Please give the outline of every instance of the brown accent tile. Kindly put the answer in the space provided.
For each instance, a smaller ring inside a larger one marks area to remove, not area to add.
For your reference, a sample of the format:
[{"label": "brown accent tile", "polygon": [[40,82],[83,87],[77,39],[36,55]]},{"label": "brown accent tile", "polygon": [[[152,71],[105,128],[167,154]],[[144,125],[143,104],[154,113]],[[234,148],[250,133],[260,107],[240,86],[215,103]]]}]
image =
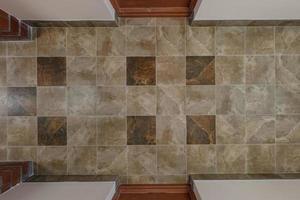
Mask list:
[{"label": "brown accent tile", "polygon": [[176,115],[184,114],[185,98],[185,87],[183,86],[159,86],[157,89],[157,114],[160,115]]},{"label": "brown accent tile", "polygon": [[299,54],[300,52],[300,43],[299,39],[300,33],[300,27],[296,26],[277,26],[275,30],[275,51],[276,53],[287,54]]},{"label": "brown accent tile", "polygon": [[129,86],[131,87],[127,87],[127,115],[155,115],[156,113],[156,87],[154,86]]},{"label": "brown accent tile", "polygon": [[98,158],[97,169],[98,167],[97,174],[106,175],[127,175],[127,147],[125,146],[109,146],[104,147],[98,147],[97,156]]},{"label": "brown accent tile", "polygon": [[96,28],[92,27],[74,27],[70,28],[67,28],[67,55],[70,56],[96,56],[97,52],[97,44],[96,32]]},{"label": "brown accent tile", "polygon": [[188,183],[188,177],[185,175],[160,175],[156,177],[156,182],[160,184],[184,184]]},{"label": "brown accent tile", "polygon": [[97,28],[97,55],[100,56],[124,56],[125,54],[125,42],[126,36],[125,34],[126,30],[124,26],[120,26],[122,27],[103,27]]},{"label": "brown accent tile", "polygon": [[240,56],[217,56],[216,59],[216,84],[219,85],[238,84],[242,84],[245,82],[244,63],[244,57]]},{"label": "brown accent tile", "polygon": [[246,86],[246,114],[273,114],[274,112],[275,98],[275,90],[274,86],[266,85],[252,85],[250,86]]},{"label": "brown accent tile", "polygon": [[245,112],[245,87],[240,85],[236,86],[220,86],[216,87],[216,113],[219,114],[244,114]]},{"label": "brown accent tile", "polygon": [[67,60],[67,68],[68,74],[67,79],[67,83],[69,86],[80,85],[95,85],[96,83],[96,70],[97,58],[95,57],[68,57]]},{"label": "brown accent tile", "polygon": [[8,42],[8,56],[36,56],[37,54],[37,50],[36,46],[37,44],[37,40],[33,40],[31,41],[24,41],[12,42]]},{"label": "brown accent tile", "polygon": [[277,114],[299,114],[300,112],[300,85],[298,84],[296,85],[277,85],[276,88],[276,98],[275,96],[276,104],[276,110]]},{"label": "brown accent tile", "polygon": [[157,84],[162,85],[170,85],[172,84],[185,85],[185,81],[186,75],[185,77],[186,70],[185,61],[185,57],[181,56],[178,56],[174,57],[158,57],[156,58],[157,66]]},{"label": "brown accent tile", "polygon": [[214,55],[215,53],[215,28],[213,27],[196,27],[186,26],[187,30],[186,53],[189,56],[207,56]]},{"label": "brown accent tile", "polygon": [[35,86],[37,81],[36,79],[37,67],[36,58],[30,57],[11,57],[7,58],[7,84],[10,86]]},{"label": "brown accent tile", "polygon": [[215,116],[211,115],[204,115],[200,116],[186,116],[187,126],[187,144],[216,144],[215,125]]},{"label": "brown accent tile", "polygon": [[124,87],[98,87],[97,90],[97,106],[96,104],[97,110],[97,114],[102,115],[124,115],[126,111],[126,88]]},{"label": "brown accent tile", "polygon": [[35,147],[9,147],[7,150],[7,159],[11,161],[32,161],[36,162],[37,158],[37,148]]},{"label": "brown accent tile", "polygon": [[96,103],[97,89],[96,87],[88,86],[82,86],[78,87],[68,87],[68,113],[71,115],[95,115],[96,113]]},{"label": "brown accent tile", "polygon": [[271,143],[275,143],[275,118],[272,116],[247,116],[246,119],[246,139],[248,144],[252,144]]},{"label": "brown accent tile", "polygon": [[97,66],[97,85],[119,85],[123,86],[126,85],[126,58],[124,57],[98,57]]},{"label": "brown accent tile", "polygon": [[156,51],[156,46],[155,39],[156,41],[155,31],[155,27],[149,26],[150,27],[144,26],[129,26],[125,29],[127,29],[126,44],[126,55],[129,56],[147,56],[145,55],[151,56],[155,55]]},{"label": "brown accent tile", "polygon": [[246,78],[246,83],[249,84],[273,84],[275,81],[275,61],[274,56],[246,56],[245,60]]},{"label": "brown accent tile", "polygon": [[277,115],[276,118],[276,143],[300,143],[300,116],[298,115]]},{"label": "brown accent tile", "polygon": [[66,85],[66,58],[64,57],[38,57],[37,60],[37,69],[38,75],[37,73],[38,85],[41,86],[62,86]]},{"label": "brown accent tile", "polygon": [[245,173],[246,171],[246,161],[247,147],[242,145],[218,145],[217,148],[217,169],[218,173]]},{"label": "brown accent tile", "polygon": [[0,146],[5,146],[7,143],[7,118],[5,117],[0,117]]},{"label": "brown accent tile", "polygon": [[155,175],[157,172],[157,166],[156,157],[157,151],[155,146],[143,146],[140,145],[136,146],[128,146],[128,175]]},{"label": "brown accent tile", "polygon": [[215,173],[216,171],[216,149],[214,145],[188,145],[187,148],[187,168],[188,174],[200,174]]},{"label": "brown accent tile", "polygon": [[96,124],[96,118],[92,117],[81,117],[77,116],[75,117],[68,117],[67,122],[68,126],[67,127],[67,137],[68,145],[78,146],[81,145],[96,145],[97,131]]},{"label": "brown accent tile", "polygon": [[156,176],[149,176],[145,175],[147,176],[128,176],[128,184],[155,184],[156,182]]},{"label": "brown accent tile", "polygon": [[37,145],[37,124],[36,117],[9,117],[7,123],[7,141],[9,146],[32,146]]},{"label": "brown accent tile", "polygon": [[213,56],[187,56],[186,59],[186,84],[189,85],[214,85],[215,83],[215,57]]},{"label": "brown accent tile", "polygon": [[245,27],[241,27],[235,26],[237,27],[216,27],[216,54],[219,55],[239,55],[244,54],[245,42],[244,43],[245,33]]},{"label": "brown accent tile", "polygon": [[166,145],[186,144],[186,121],[185,116],[179,116],[175,115],[177,116],[157,116],[156,119],[157,128],[157,132],[156,136],[157,144]]},{"label": "brown accent tile", "polygon": [[0,57],[0,86],[6,86],[7,80],[7,68],[6,63],[7,65],[6,58],[4,57]]},{"label": "brown accent tile", "polygon": [[[8,115],[11,116],[35,116],[36,114],[36,88],[34,87],[10,87],[7,92],[8,94]],[[2,110],[0,105],[0,111]]]},{"label": "brown accent tile", "polygon": [[0,161],[6,161],[7,159],[6,160],[7,156],[7,150],[6,146],[0,146]]},{"label": "brown accent tile", "polygon": [[7,90],[8,89],[4,87],[0,87],[0,116],[6,116],[8,111],[8,100],[11,100],[9,99],[8,99]]},{"label": "brown accent tile", "polygon": [[300,56],[293,55],[282,55],[276,57],[276,82],[279,84],[300,84],[300,67],[299,69],[300,61]]},{"label": "brown accent tile", "polygon": [[277,145],[276,148],[276,172],[280,173],[284,172],[289,173],[293,173],[300,172],[300,145],[294,145],[288,144],[290,145]]},{"label": "brown accent tile", "polygon": [[248,27],[246,28],[245,47],[246,45],[245,50],[246,54],[270,54],[274,53],[274,47],[275,49],[274,42],[275,38],[274,37],[274,27]]},{"label": "brown accent tile", "polygon": [[98,120],[97,125],[98,126],[97,131],[97,144],[100,145],[126,145],[127,143],[126,121],[126,117],[119,117],[113,116],[115,117],[101,117],[96,120]]},{"label": "brown accent tile", "polygon": [[245,117],[242,115],[217,115],[216,122],[216,126],[217,144],[244,144],[246,141],[246,133],[245,128],[246,130],[245,123]]},{"label": "brown accent tile", "polygon": [[249,145],[248,147],[247,160],[247,173],[274,173],[275,171],[275,146],[273,145]]},{"label": "brown accent tile", "polygon": [[7,42],[2,42],[4,41],[0,42],[0,56],[6,56],[7,54]]},{"label": "brown accent tile", "polygon": [[37,31],[37,48],[38,56],[65,56],[66,54],[66,28],[57,27],[55,28],[38,28]]},{"label": "brown accent tile", "polygon": [[156,144],[156,118],[153,116],[128,116],[127,119],[127,144],[130,145],[152,145]]},{"label": "brown accent tile", "polygon": [[185,55],[185,36],[185,26],[157,26],[156,31],[157,52],[157,55],[162,56],[176,56]]},{"label": "brown accent tile", "polygon": [[96,172],[97,164],[96,159],[97,161],[97,147],[71,147],[69,148],[68,149],[68,173],[71,175],[88,175],[95,174]]},{"label": "brown accent tile", "polygon": [[156,68],[155,57],[127,57],[127,85],[156,85]]},{"label": "brown accent tile", "polygon": [[38,117],[38,144],[41,146],[45,145],[54,146],[67,145],[67,122],[66,117]]},{"label": "brown accent tile", "polygon": [[62,116],[66,115],[67,104],[66,95],[66,88],[64,87],[39,87],[37,91],[37,95],[38,103],[37,105],[38,115],[45,116]]},{"label": "brown accent tile", "polygon": [[179,145],[175,146],[158,146],[157,149],[157,160],[158,174],[161,175],[171,175],[186,174],[186,150],[184,145]]},{"label": "brown accent tile", "polygon": [[38,168],[38,174],[41,175],[63,175],[67,174],[67,147],[39,147],[38,150],[38,164],[37,162]]},{"label": "brown accent tile", "polygon": [[185,110],[186,114],[215,114],[216,110],[215,101],[215,86],[200,86],[196,85],[198,86],[187,86],[186,89],[186,93]]}]

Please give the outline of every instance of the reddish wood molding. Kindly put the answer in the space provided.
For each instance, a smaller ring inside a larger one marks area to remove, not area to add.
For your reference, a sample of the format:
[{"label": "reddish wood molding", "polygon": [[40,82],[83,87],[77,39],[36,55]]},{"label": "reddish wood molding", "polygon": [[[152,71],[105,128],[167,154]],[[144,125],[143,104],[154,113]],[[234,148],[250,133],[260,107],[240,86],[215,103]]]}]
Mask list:
[{"label": "reddish wood molding", "polygon": [[166,1],[156,0],[110,0],[113,6],[120,17],[155,17],[153,16],[162,17],[186,17],[191,15],[196,4],[197,0],[170,0]]}]

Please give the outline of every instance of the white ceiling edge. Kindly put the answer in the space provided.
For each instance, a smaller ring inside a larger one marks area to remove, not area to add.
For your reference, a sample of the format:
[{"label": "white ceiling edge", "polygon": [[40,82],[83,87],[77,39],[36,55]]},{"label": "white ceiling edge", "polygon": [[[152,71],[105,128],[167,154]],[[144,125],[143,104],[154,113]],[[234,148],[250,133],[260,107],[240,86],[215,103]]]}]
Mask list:
[{"label": "white ceiling edge", "polygon": [[194,20],[291,20],[300,19],[300,0],[202,0],[202,3],[198,0],[194,12]]},{"label": "white ceiling edge", "polygon": [[0,0],[1,9],[14,16],[22,20],[43,20],[47,21],[56,20],[70,21],[83,20],[87,20],[110,21],[115,20],[115,11],[111,4],[109,0]]}]

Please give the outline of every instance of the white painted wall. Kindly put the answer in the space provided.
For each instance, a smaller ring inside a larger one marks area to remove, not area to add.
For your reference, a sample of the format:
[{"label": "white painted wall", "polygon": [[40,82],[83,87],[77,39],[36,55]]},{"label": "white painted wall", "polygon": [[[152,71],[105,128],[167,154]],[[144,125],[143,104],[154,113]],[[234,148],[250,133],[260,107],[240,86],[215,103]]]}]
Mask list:
[{"label": "white painted wall", "polygon": [[300,19],[300,0],[202,0],[201,5],[195,7],[195,20],[257,20],[261,20]]},{"label": "white painted wall", "polygon": [[0,8],[14,16],[20,19],[25,20],[114,20],[115,16],[115,12],[109,0],[0,0]]}]

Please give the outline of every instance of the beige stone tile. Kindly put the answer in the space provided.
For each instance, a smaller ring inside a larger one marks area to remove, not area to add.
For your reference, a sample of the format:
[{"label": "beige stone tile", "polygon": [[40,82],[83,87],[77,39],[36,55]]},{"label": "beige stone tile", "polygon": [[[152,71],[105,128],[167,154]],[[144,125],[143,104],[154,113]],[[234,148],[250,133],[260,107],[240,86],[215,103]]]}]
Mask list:
[{"label": "beige stone tile", "polygon": [[248,147],[247,160],[247,173],[274,173],[275,171],[275,146],[273,145],[249,145]]},{"label": "beige stone tile", "polygon": [[33,146],[37,144],[37,122],[36,117],[9,117],[8,120],[7,127],[8,125],[8,130],[7,135],[8,145],[13,146]]},{"label": "beige stone tile", "polygon": [[101,117],[96,120],[98,120],[97,125],[98,126],[97,131],[97,144],[100,145],[126,145],[127,140],[126,123],[126,118],[124,117],[119,117],[113,116],[115,117]]},{"label": "beige stone tile", "polygon": [[0,42],[0,56],[6,56],[7,54],[7,42],[2,42],[4,41]]},{"label": "beige stone tile", "polygon": [[45,116],[62,116],[66,115],[67,106],[66,93],[66,88],[64,87],[38,87],[37,94],[37,107],[38,115]]},{"label": "beige stone tile", "polygon": [[185,87],[183,86],[159,86],[157,89],[157,114],[160,115],[179,115],[184,114],[185,94]]},{"label": "beige stone tile", "polygon": [[156,177],[156,182],[160,184],[186,184],[188,183],[188,179],[187,175],[160,175]]},{"label": "beige stone tile", "polygon": [[246,159],[247,147],[243,145],[218,145],[217,148],[217,169],[218,173],[245,173],[246,171]]},{"label": "beige stone tile", "polygon": [[0,161],[4,161],[8,159],[6,159],[7,157],[7,150],[6,146],[0,146]]},{"label": "beige stone tile", "polygon": [[37,43],[36,45],[37,40],[33,40],[31,41],[22,41],[12,42],[8,42],[8,47],[7,53],[8,51],[8,56],[36,56],[37,54],[37,47],[36,49]]},{"label": "beige stone tile", "polygon": [[177,56],[172,56],[167,57],[158,57],[156,58],[157,72],[157,84],[160,85],[173,85],[171,84],[185,85],[185,81],[186,77],[185,72],[186,74],[185,61],[185,57]]},{"label": "beige stone tile", "polygon": [[7,121],[6,117],[0,117],[0,146],[5,146],[7,143]]},{"label": "beige stone tile", "polygon": [[216,74],[216,84],[218,85],[237,84],[243,84],[245,79],[244,66],[244,58],[241,56],[217,56],[216,59],[215,63],[216,70],[215,68]]},{"label": "beige stone tile", "polygon": [[125,41],[126,36],[125,33],[126,30],[124,26],[120,26],[122,27],[103,27],[97,28],[97,55],[100,56],[118,56],[125,55]]},{"label": "beige stone tile", "polygon": [[95,85],[96,83],[96,71],[97,61],[96,57],[68,57],[67,60],[67,84],[70,86],[81,85]]},{"label": "beige stone tile", "polygon": [[156,87],[154,86],[130,86],[128,87],[127,88],[127,115],[155,115],[156,113]]},{"label": "beige stone tile", "polygon": [[97,90],[97,114],[100,115],[124,115],[126,112],[126,88],[124,87],[98,87]]},{"label": "beige stone tile", "polygon": [[127,173],[127,147],[125,146],[109,146],[104,147],[98,147],[97,159],[98,161],[97,165],[98,167],[97,174],[106,175],[126,175]]},{"label": "beige stone tile", "polygon": [[245,40],[246,50],[246,54],[270,54],[274,53],[274,47],[275,49],[274,42],[275,38],[274,37],[274,27],[266,27],[260,26],[262,27],[247,27],[246,30],[246,36]]},{"label": "beige stone tile", "polygon": [[66,175],[67,173],[67,147],[39,147],[38,150],[38,163],[37,161],[38,169],[38,174],[43,175]]},{"label": "beige stone tile", "polygon": [[184,145],[179,145],[175,146],[158,146],[157,149],[157,160],[158,174],[163,175],[171,175],[186,174],[186,150]]},{"label": "beige stone tile", "polygon": [[277,114],[289,114],[289,113],[293,114],[300,113],[300,85],[296,84],[298,85],[277,85],[276,88],[276,110]]},{"label": "beige stone tile", "polygon": [[86,147],[88,146],[82,147],[84,146],[78,147],[74,147],[74,146],[68,148],[68,173],[71,175],[83,175],[96,174],[97,162],[96,163],[97,157],[97,147]]},{"label": "beige stone tile", "polygon": [[300,116],[298,115],[277,115],[276,118],[276,143],[300,143]]},{"label": "beige stone tile", "polygon": [[126,44],[126,55],[129,56],[138,56],[155,55],[156,51],[156,47],[155,40],[156,36],[155,35],[155,27],[139,26],[129,26],[125,29],[127,29]]},{"label": "beige stone tile", "polygon": [[216,122],[216,138],[217,144],[243,144],[246,142],[245,121],[245,117],[242,115],[217,115]]},{"label": "beige stone tile", "polygon": [[216,150],[214,145],[188,145],[187,148],[187,162],[188,174],[198,174],[215,173],[216,171]]},{"label": "beige stone tile", "polygon": [[126,85],[126,58],[124,57],[98,57],[97,66],[97,85],[122,85],[122,86]]},{"label": "beige stone tile", "polygon": [[11,161],[32,161],[36,162],[37,160],[37,148],[35,147],[9,147],[7,150],[7,159]]},{"label": "beige stone tile", "polygon": [[67,122],[68,126],[67,131],[68,145],[78,146],[81,145],[96,145],[97,131],[97,122],[95,117],[81,117],[77,116],[75,117],[68,117]]},{"label": "beige stone tile", "polygon": [[276,148],[276,172],[281,173],[279,172],[293,173],[300,172],[300,145],[277,145]]},{"label": "beige stone tile", "polygon": [[185,109],[185,113],[190,115],[193,114],[215,114],[216,110],[215,101],[215,86],[202,86],[198,85],[200,86],[187,86],[186,89],[186,98]]},{"label": "beige stone tile", "polygon": [[246,86],[246,114],[273,114],[274,112],[275,98],[275,90],[274,86],[270,85],[252,85],[250,86]]},{"label": "beige stone tile", "polygon": [[187,31],[186,50],[186,54],[189,56],[207,56],[214,55],[215,51],[215,28],[213,27],[195,27],[187,26]]},{"label": "beige stone tile", "polygon": [[246,56],[245,59],[246,79],[246,84],[274,84],[275,80],[275,61],[274,56]]},{"label": "beige stone tile", "polygon": [[216,54],[219,55],[243,55],[244,53],[245,45],[244,41],[245,35],[245,27],[216,27]]},{"label": "beige stone tile", "polygon": [[128,176],[128,184],[155,184],[156,182],[156,176],[138,176],[134,175],[136,176]]},{"label": "beige stone tile", "polygon": [[[157,151],[155,146],[145,145],[147,146],[141,145],[136,145],[138,146],[131,145],[129,146],[128,147],[128,175],[154,175],[157,173],[157,169],[156,156]],[[129,180],[128,178],[128,182],[130,182]]]},{"label": "beige stone tile", "polygon": [[167,145],[186,144],[186,121],[185,116],[157,116],[156,119],[157,132],[156,134],[157,140],[157,144]]},{"label": "beige stone tile", "polygon": [[300,61],[300,56],[287,56],[284,55],[276,57],[276,82],[279,84],[299,84],[300,82],[300,67],[299,69]]},{"label": "beige stone tile", "polygon": [[8,100],[7,89],[4,87],[0,87],[0,116],[7,116],[8,112],[8,102],[9,104]]},{"label": "beige stone tile", "polygon": [[277,26],[275,30],[275,44],[276,48],[275,49],[276,53],[289,54],[299,54],[300,52],[300,43],[299,39],[300,33],[300,27],[296,26]]},{"label": "beige stone tile", "polygon": [[185,26],[187,21],[188,20],[184,17],[156,17],[156,25],[159,26]]},{"label": "beige stone tile", "polygon": [[55,28],[38,28],[37,31],[37,50],[38,56],[65,56],[66,54],[66,29],[61,27],[57,27]]},{"label": "beige stone tile", "polygon": [[216,87],[216,113],[219,114],[244,114],[245,112],[245,90],[244,86],[239,85],[237,86],[220,86]]},{"label": "beige stone tile", "polygon": [[37,74],[36,76],[37,71],[37,67],[36,58],[30,57],[9,57],[11,58],[7,58],[7,84],[10,86],[35,86],[37,83]]},{"label": "beige stone tile", "polygon": [[155,26],[156,24],[156,18],[148,17],[137,17],[131,18],[133,17],[127,17],[129,18],[125,18],[125,21],[126,25],[135,26]]},{"label": "beige stone tile", "polygon": [[163,56],[176,56],[185,55],[185,27],[183,26],[158,26],[156,30],[157,48],[157,55]]},{"label": "beige stone tile", "polygon": [[97,50],[97,44],[96,39],[97,41],[96,34],[96,29],[93,27],[74,27],[70,28],[67,28],[67,55],[70,56],[96,56]]},{"label": "beige stone tile", "polygon": [[0,86],[6,86],[7,80],[7,65],[6,67],[7,62],[5,57],[0,57]]}]

